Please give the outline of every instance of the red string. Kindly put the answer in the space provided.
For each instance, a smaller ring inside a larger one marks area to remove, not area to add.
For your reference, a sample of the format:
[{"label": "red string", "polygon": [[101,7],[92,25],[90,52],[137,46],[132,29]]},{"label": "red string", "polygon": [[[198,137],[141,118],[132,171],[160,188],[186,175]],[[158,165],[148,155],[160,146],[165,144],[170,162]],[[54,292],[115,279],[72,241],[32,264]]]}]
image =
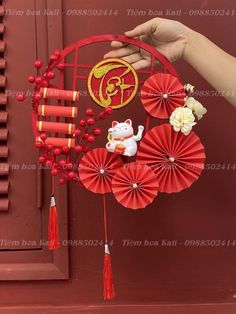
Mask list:
[{"label": "red string", "polygon": [[105,194],[103,194],[103,201],[104,217],[104,232],[105,242],[107,245],[108,241],[107,228],[107,216],[106,203]]},{"label": "red string", "polygon": [[51,177],[51,194],[54,195],[55,189],[54,177],[52,175]]},{"label": "red string", "polygon": [[148,130],[149,132],[150,126],[150,121],[151,117],[150,117],[149,113],[146,114],[145,127],[145,134]]}]

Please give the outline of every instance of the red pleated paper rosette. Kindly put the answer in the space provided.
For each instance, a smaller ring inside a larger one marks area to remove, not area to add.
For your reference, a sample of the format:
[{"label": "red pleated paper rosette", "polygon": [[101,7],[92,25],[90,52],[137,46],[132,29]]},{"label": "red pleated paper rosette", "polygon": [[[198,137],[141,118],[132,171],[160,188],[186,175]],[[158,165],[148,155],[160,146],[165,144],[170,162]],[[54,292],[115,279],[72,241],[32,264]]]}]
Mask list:
[{"label": "red pleated paper rosette", "polygon": [[205,154],[204,146],[202,144],[199,139],[193,131],[187,136],[179,132],[174,131],[171,125],[167,124],[163,124],[163,125],[152,128],[144,137],[141,142],[137,155],[137,161],[140,163],[149,165],[153,170],[159,183],[159,191],[169,193],[178,192],[191,186],[199,177],[204,168]]},{"label": "red pleated paper rosette", "polygon": [[151,76],[145,81],[141,90],[141,100],[144,107],[147,112],[152,116],[156,118],[165,119],[169,118],[174,109],[184,105],[186,95],[184,87],[177,77],[167,73],[158,73]]},{"label": "red pleated paper rosette", "polygon": [[90,151],[85,155],[83,157],[80,162],[79,167],[79,176],[82,183],[87,189],[95,193],[99,193],[103,194],[111,191],[111,183],[112,177],[117,168],[122,167],[122,162],[121,158],[117,155],[109,152],[104,148],[97,148]]},{"label": "red pleated paper rosette", "polygon": [[158,189],[159,185],[155,174],[150,167],[144,164],[134,163],[130,163],[125,165],[121,168],[116,171],[113,177],[112,182],[112,190],[117,201],[125,207],[135,210],[141,208],[145,208],[148,204],[152,203],[154,199],[158,193]]}]

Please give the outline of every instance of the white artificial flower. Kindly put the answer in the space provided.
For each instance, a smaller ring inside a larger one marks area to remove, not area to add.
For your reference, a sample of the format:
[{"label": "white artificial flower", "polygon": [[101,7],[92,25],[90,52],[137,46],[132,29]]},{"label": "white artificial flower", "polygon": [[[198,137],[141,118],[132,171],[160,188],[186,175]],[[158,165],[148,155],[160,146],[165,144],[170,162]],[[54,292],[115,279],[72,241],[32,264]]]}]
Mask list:
[{"label": "white artificial flower", "polygon": [[174,130],[178,132],[181,131],[183,134],[188,135],[192,129],[192,127],[197,123],[193,122],[195,121],[195,118],[193,114],[191,109],[184,107],[177,107],[172,113],[170,117],[170,124],[173,126]]},{"label": "white artificial flower", "polygon": [[192,111],[197,117],[199,121],[207,111],[205,107],[199,102],[194,98],[192,97],[187,97],[185,104],[185,106],[192,110]]},{"label": "white artificial flower", "polygon": [[188,93],[192,94],[194,91],[194,86],[188,83],[185,85],[184,86],[184,87],[187,93]]}]

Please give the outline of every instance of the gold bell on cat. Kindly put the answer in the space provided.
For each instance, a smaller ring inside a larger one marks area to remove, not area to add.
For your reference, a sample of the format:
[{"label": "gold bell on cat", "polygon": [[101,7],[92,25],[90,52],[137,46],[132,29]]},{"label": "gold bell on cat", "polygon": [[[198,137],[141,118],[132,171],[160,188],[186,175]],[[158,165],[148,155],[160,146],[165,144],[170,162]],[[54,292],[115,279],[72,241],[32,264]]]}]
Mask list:
[{"label": "gold bell on cat", "polygon": [[117,144],[115,147],[114,153],[124,155],[126,147],[122,144]]}]

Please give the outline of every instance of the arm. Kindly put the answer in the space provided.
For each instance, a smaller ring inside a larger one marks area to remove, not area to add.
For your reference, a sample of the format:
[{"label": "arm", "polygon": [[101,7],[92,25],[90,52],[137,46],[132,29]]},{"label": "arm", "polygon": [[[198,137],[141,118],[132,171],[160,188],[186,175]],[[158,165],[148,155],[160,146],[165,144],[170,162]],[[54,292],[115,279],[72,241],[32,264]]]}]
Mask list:
[{"label": "arm", "polygon": [[144,130],[144,126],[140,125],[138,127],[138,131],[137,135],[134,135],[135,142],[136,141],[140,141],[142,139],[142,135]]},{"label": "arm", "polygon": [[186,61],[205,79],[218,91],[232,104],[236,107],[236,59],[221,49],[209,40],[204,36],[194,31],[190,30],[188,36],[187,43],[184,50],[183,57],[185,61]]},{"label": "arm", "polygon": [[[136,27],[132,30],[125,33],[126,36],[138,38],[143,41],[152,45],[163,54],[172,62],[182,57],[186,61],[197,71],[232,104],[236,107],[236,59],[218,47],[204,36],[192,30],[178,21],[159,18],[155,18]],[[150,56],[146,52],[131,45],[126,45],[119,42],[112,42],[113,50],[106,54],[104,58],[113,57],[122,58],[133,65],[136,70],[150,66]]]}]

